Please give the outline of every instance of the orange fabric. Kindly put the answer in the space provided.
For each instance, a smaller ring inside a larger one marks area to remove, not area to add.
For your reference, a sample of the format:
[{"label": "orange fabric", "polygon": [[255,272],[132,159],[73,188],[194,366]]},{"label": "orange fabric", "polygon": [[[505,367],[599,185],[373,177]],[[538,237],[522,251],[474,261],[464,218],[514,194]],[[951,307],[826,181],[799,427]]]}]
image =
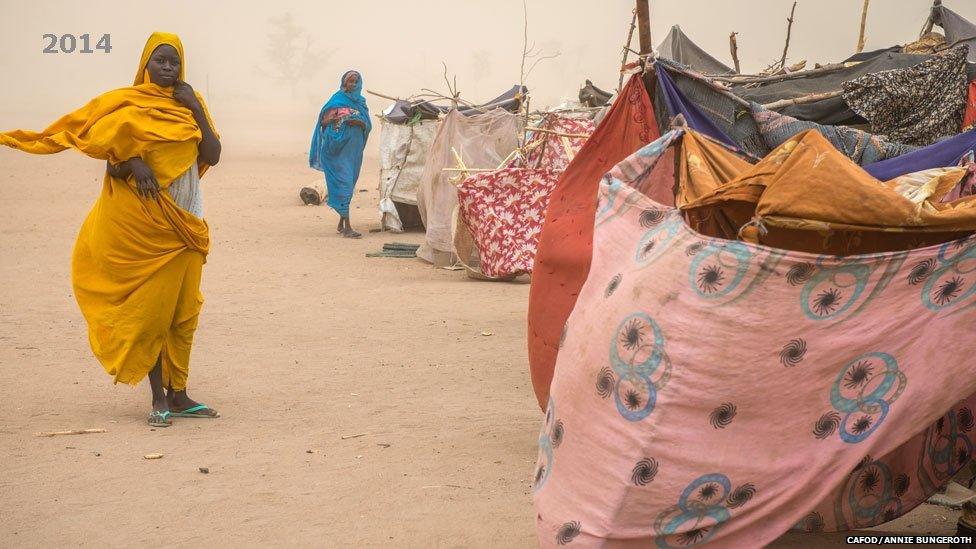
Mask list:
[{"label": "orange fabric", "polygon": [[[791,250],[822,254],[845,255],[910,249],[952,240],[976,229],[976,196],[945,203],[940,202],[966,175],[965,168],[944,168],[909,174],[887,182],[878,181],[837,150],[816,130],[808,130],[783,143],[758,163],[730,181],[683,207],[689,217],[717,212],[732,220],[731,230],[715,230],[707,224],[695,228],[708,235],[727,238],[741,235],[743,239]],[[695,144],[688,133],[682,145]]]},{"label": "orange fabric", "polygon": [[[641,77],[639,73],[631,77],[605,118],[581,149],[560,179],[551,197],[539,242],[529,299],[528,320],[528,350],[532,382],[540,407],[545,409],[562,330],[589,270],[598,186],[602,176],[623,159],[660,135],[651,102]],[[673,172],[673,167],[665,160],[658,164],[668,166],[661,173]]]},{"label": "orange fabric", "polygon": [[976,123],[976,80],[970,82],[968,89],[968,97],[962,126],[964,129]]}]

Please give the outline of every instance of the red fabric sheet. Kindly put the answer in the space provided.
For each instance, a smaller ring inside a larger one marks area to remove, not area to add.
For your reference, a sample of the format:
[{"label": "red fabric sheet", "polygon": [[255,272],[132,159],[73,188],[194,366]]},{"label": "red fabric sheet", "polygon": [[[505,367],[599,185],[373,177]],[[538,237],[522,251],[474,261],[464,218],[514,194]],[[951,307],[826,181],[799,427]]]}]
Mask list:
[{"label": "red fabric sheet", "polygon": [[[534,390],[541,408],[545,408],[553,375],[557,351],[563,328],[589,271],[598,186],[601,179],[612,167],[644,145],[659,137],[659,131],[649,96],[639,74],[631,77],[607,115],[564,172],[551,196],[539,241],[530,294],[528,314],[528,333],[530,372]],[[673,164],[665,158],[658,166],[667,166],[673,174]]]},{"label": "red fabric sheet", "polygon": [[968,98],[962,127],[966,128],[976,123],[976,80],[970,82],[968,89]]}]

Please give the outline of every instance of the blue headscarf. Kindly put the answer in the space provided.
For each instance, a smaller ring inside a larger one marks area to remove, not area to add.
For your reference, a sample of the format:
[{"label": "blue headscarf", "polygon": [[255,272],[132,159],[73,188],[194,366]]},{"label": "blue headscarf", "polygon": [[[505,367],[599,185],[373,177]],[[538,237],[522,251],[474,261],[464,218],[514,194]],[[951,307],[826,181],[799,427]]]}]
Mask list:
[{"label": "blue headscarf", "polygon": [[[309,153],[309,167],[324,172],[329,192],[329,205],[343,216],[348,216],[348,206],[361,169],[363,153],[366,141],[371,130],[371,123],[367,103],[361,92],[363,87],[363,79],[359,71],[347,71],[341,76],[339,89],[321,109],[316,120]],[[329,109],[348,108],[356,112],[337,126],[331,123],[323,127],[320,120]],[[350,73],[355,73],[359,77],[353,91],[345,91],[344,82]],[[347,122],[351,117],[364,122],[365,128],[350,126]]]}]

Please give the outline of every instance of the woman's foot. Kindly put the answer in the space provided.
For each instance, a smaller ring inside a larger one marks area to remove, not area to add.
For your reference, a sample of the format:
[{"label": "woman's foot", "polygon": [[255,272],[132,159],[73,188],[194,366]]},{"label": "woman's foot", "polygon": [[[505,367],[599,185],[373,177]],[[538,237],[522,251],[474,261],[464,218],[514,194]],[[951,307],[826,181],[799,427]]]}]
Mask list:
[{"label": "woman's foot", "polygon": [[341,234],[345,231],[345,226],[344,219],[340,219],[339,223],[337,227],[337,233]]},{"label": "woman's foot", "polygon": [[175,416],[182,417],[199,417],[216,418],[220,416],[218,412],[203,404],[197,402],[189,398],[186,391],[170,391],[167,397],[170,409]]},{"label": "woman's foot", "polygon": [[152,427],[159,427],[164,428],[172,425],[171,414],[170,410],[157,410],[154,405],[153,411],[149,414],[148,421],[148,425]]},{"label": "woman's foot", "polygon": [[355,231],[350,227],[348,227],[341,233],[343,237],[349,238],[358,239],[362,237],[361,233]]}]

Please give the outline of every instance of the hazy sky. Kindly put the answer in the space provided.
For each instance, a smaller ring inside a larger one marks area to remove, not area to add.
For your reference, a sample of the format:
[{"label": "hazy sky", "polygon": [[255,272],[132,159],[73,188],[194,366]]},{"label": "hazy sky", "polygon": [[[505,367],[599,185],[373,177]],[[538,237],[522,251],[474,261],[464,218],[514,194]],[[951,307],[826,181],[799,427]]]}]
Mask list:
[{"label": "hazy sky", "polygon": [[[232,1],[228,0],[172,0],[156,2],[0,0],[0,66],[9,83],[0,89],[0,127],[38,129],[105,90],[130,84],[146,37],[154,30],[172,31],[182,36],[187,56],[188,82],[206,95],[219,127],[272,128],[265,136],[277,144],[304,142],[319,106],[336,88],[339,75],[349,67],[361,70],[367,88],[403,97],[426,87],[444,91],[441,61],[456,78],[463,97],[473,101],[485,101],[518,81],[522,42],[522,0],[463,1],[459,0],[377,0],[339,4],[325,0]],[[529,40],[546,53],[559,53],[558,58],[542,61],[528,79],[535,105],[554,104],[574,95],[586,77],[605,88],[615,88],[622,45],[630,22],[633,1],[528,0]],[[742,71],[757,71],[781,55],[790,0],[651,0],[652,34],[655,45],[676,23],[701,46],[729,65],[728,34],[737,30]],[[846,58],[855,48],[862,0],[798,0],[789,56],[791,61],[830,62]],[[915,40],[931,5],[930,0],[873,0],[867,24],[867,50]],[[276,26],[270,20],[290,13],[299,54],[306,49],[320,56],[293,86],[272,75],[281,63],[267,55]],[[111,35],[111,54],[43,54],[44,34]],[[945,0],[946,6],[976,21],[976,0]],[[370,96],[371,109],[380,111],[389,102]],[[248,140],[260,139],[259,132],[241,132]]]}]

